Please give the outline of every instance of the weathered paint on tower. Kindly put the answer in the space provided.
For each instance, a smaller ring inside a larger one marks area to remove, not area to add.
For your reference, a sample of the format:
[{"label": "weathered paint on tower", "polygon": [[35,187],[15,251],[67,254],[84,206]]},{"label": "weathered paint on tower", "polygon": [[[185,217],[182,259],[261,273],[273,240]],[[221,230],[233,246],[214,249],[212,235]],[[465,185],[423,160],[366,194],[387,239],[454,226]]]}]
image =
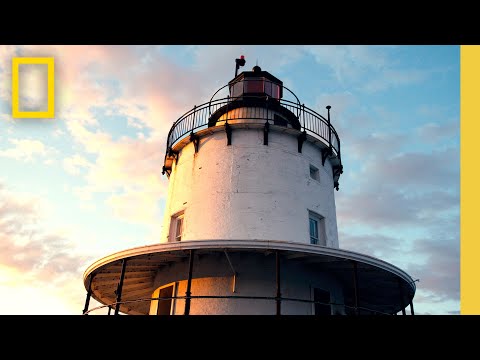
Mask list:
[{"label": "weathered paint on tower", "polygon": [[[309,221],[309,211],[319,215],[325,224],[324,234],[326,246],[338,248],[338,241],[332,167],[329,161],[322,165],[321,148],[309,142],[304,143],[301,154],[297,151],[298,143],[296,136],[278,131],[270,131],[268,146],[263,144],[263,131],[258,129],[235,129],[232,135],[232,145],[227,145],[225,133],[220,132],[201,138],[197,154],[192,141],[179,151],[178,162],[173,164],[169,182],[169,189],[164,218],[161,242],[175,241],[173,234],[175,230],[170,224],[176,214],[184,212],[182,240],[229,239],[245,239],[278,240],[310,244]],[[312,177],[311,168],[318,169],[316,178]]]}]

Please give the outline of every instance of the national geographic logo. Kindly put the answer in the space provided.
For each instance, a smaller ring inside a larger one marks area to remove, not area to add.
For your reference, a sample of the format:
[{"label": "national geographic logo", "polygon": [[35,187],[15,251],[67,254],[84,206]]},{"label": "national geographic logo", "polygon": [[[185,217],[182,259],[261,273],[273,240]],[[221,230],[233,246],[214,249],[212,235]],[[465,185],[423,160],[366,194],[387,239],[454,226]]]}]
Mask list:
[{"label": "national geographic logo", "polygon": [[[14,57],[12,60],[12,118],[54,118],[54,57]],[[20,111],[20,93],[19,68],[22,64],[23,66],[40,65],[47,65],[47,111]]]}]

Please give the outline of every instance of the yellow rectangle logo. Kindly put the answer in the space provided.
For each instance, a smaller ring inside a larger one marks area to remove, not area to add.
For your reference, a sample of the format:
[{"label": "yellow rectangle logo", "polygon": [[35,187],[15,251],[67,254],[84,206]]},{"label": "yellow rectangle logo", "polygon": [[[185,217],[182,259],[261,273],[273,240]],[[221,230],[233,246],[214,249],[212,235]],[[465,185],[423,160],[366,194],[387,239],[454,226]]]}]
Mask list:
[{"label": "yellow rectangle logo", "polygon": [[[12,118],[54,118],[54,57],[14,57],[12,60]],[[48,101],[47,111],[19,111],[19,66],[24,64],[30,65],[47,64],[47,90]]]}]

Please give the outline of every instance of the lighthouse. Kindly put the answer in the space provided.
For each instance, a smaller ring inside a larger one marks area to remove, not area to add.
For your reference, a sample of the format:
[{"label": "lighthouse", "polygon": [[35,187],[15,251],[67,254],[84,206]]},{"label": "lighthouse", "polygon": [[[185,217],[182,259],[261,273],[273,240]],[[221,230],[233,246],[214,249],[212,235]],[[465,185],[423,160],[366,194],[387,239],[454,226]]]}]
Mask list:
[{"label": "lighthouse", "polygon": [[[235,58],[235,73],[233,79],[215,92],[207,102],[195,106],[174,122],[167,136],[164,163],[160,170],[168,179],[168,193],[165,206],[162,230],[158,243],[125,250],[100,259],[87,268],[83,278],[87,294],[83,314],[106,310],[108,314],[173,315],[389,315],[413,313],[415,281],[405,272],[392,264],[366,254],[344,250],[339,245],[334,192],[339,190],[340,178],[343,172],[340,137],[331,118],[334,109],[327,105],[321,114],[309,108],[275,76],[256,65],[249,71],[238,71],[246,65],[245,57]],[[89,309],[91,296],[103,305]]]}]

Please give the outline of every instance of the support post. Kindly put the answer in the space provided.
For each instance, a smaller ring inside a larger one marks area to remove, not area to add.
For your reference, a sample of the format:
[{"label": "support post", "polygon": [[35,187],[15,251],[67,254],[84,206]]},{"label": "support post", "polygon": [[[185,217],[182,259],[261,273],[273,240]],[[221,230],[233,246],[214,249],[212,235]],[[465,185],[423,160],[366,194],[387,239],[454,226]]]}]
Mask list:
[{"label": "support post", "polygon": [[402,280],[398,279],[398,283],[400,296],[400,301],[402,309],[402,315],[406,315],[405,305],[403,297],[403,289],[401,285],[401,281]]},{"label": "support post", "polygon": [[332,154],[332,150],[331,133],[331,129],[330,112],[331,107],[329,104],[327,107],[326,105],[327,113],[328,129],[328,133],[329,139],[328,137],[329,143],[330,154],[331,152]]},{"label": "support post", "polygon": [[191,129],[191,132],[192,134],[195,127],[195,121],[197,110],[196,111],[197,106],[195,104],[193,111],[193,117]]},{"label": "support post", "polygon": [[92,291],[91,287],[92,287],[93,278],[94,274],[92,273],[89,277],[89,283],[88,287],[86,300],[85,305],[83,310],[83,314],[87,315],[89,315],[85,313],[88,311],[90,299],[91,297]]},{"label": "support post", "polygon": [[355,315],[359,315],[358,306],[359,303],[358,298],[359,297],[358,290],[358,279],[357,262],[355,261],[353,261],[353,273],[354,293],[354,303]]},{"label": "support post", "polygon": [[228,254],[226,249],[224,249],[224,253],[226,257],[231,269],[233,274],[233,278],[232,291],[234,294],[236,291],[236,276],[237,274],[235,270]]},{"label": "support post", "polygon": [[127,259],[125,257],[122,261],[122,267],[119,284],[118,284],[116,292],[116,303],[114,315],[118,315],[119,311],[121,298],[123,285],[125,275]]},{"label": "support post", "polygon": [[413,301],[410,301],[410,309],[411,315],[414,315],[414,312]]},{"label": "support post", "polygon": [[189,315],[190,313],[190,308],[191,298],[190,300],[191,292],[191,285],[193,269],[193,264],[194,250],[192,249],[190,250],[189,265],[189,270],[187,283],[185,305],[184,315]]},{"label": "support post", "polygon": [[279,252],[280,251],[276,250],[276,315],[281,315],[281,294],[280,269],[280,257]]}]

